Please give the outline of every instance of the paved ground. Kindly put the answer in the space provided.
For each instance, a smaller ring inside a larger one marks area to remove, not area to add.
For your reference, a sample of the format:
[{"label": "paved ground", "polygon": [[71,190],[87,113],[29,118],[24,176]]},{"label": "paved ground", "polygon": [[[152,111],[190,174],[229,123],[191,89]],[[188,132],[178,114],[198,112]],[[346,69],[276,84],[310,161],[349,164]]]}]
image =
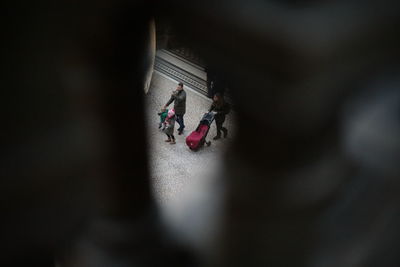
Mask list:
[{"label": "paved ground", "polygon": [[[232,137],[232,113],[227,116],[226,127],[230,129],[229,138],[212,141],[211,147],[205,147],[196,152],[191,151],[185,143],[186,136],[197,127],[200,119],[210,106],[211,100],[186,87],[187,99],[187,111],[184,118],[186,127],[183,135],[175,134],[177,144],[171,145],[165,142],[166,135],[158,129],[159,118],[157,113],[168,100],[172,91],[176,88],[177,82],[157,72],[154,72],[149,92],[146,99],[148,130],[150,149],[150,165],[155,197],[165,215],[175,227],[187,232],[186,234],[196,234],[196,237],[188,237],[196,239],[200,230],[203,239],[210,235],[209,219],[214,217],[217,207],[213,204],[220,193],[220,183],[217,178],[221,167],[221,158],[226,147]],[[207,137],[211,140],[216,134],[215,123],[213,123]],[[176,123],[175,130],[179,127]]]}]

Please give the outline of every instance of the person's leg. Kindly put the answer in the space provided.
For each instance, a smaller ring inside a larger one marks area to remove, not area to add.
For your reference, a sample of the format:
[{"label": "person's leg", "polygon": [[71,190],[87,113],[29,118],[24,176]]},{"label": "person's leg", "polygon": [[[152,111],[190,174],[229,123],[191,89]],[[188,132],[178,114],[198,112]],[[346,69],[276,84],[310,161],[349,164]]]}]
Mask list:
[{"label": "person's leg", "polygon": [[181,117],[181,122],[182,124],[181,129],[181,133],[185,127],[184,122],[184,114],[182,114]]},{"label": "person's leg", "polygon": [[224,134],[224,138],[226,138],[228,135],[228,129],[222,126],[221,130],[222,130]]},{"label": "person's leg", "polygon": [[178,122],[179,126],[180,127],[176,130],[178,130],[178,134],[181,134],[185,126],[184,123],[183,116],[185,115],[177,115],[177,117],[176,121]]},{"label": "person's leg", "polygon": [[228,129],[224,127],[223,128],[223,124],[225,120],[225,115],[224,117],[220,122],[220,126],[221,124],[220,128],[223,132],[224,133],[224,137],[225,139],[228,135]]},{"label": "person's leg", "polygon": [[176,121],[179,125],[178,129],[176,130],[179,132],[181,128],[181,126],[180,115],[176,114]]},{"label": "person's leg", "polygon": [[170,137],[171,137],[171,141],[170,144],[175,144],[176,142],[175,143],[175,138],[173,134],[171,134]]},{"label": "person's leg", "polygon": [[161,129],[162,125],[162,122],[159,122],[159,127],[157,128]]},{"label": "person's leg", "polygon": [[217,135],[212,139],[216,140],[220,138],[221,136],[221,131],[222,125],[221,121],[217,120],[215,120],[217,132]]},{"label": "person's leg", "polygon": [[168,139],[165,140],[165,142],[170,142],[171,140],[171,136],[168,134],[166,134],[168,138]]}]

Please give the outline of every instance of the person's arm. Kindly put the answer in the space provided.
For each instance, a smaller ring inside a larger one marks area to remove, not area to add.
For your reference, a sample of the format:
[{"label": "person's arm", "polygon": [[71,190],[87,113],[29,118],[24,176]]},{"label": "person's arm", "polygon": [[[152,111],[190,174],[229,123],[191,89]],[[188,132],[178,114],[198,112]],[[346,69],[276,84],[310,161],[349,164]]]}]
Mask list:
[{"label": "person's arm", "polygon": [[208,111],[210,112],[214,110],[215,107],[214,104],[211,104],[211,105]]},{"label": "person's arm", "polygon": [[168,107],[175,99],[174,95],[173,97],[172,95],[171,97],[167,103],[165,104],[164,108]]}]

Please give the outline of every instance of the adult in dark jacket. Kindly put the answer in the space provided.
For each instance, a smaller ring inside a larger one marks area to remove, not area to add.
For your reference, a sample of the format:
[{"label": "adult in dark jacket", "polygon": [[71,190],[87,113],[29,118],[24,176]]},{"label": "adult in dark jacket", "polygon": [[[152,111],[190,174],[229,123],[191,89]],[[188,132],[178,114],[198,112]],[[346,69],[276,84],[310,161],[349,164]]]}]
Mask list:
[{"label": "adult in dark jacket", "polygon": [[215,117],[214,117],[217,129],[217,135],[212,139],[216,140],[221,138],[221,132],[222,130],[224,134],[224,138],[226,138],[228,134],[228,129],[222,126],[225,120],[226,115],[228,114],[230,110],[230,106],[229,104],[225,102],[223,97],[220,93],[216,93],[213,98],[213,102],[209,110],[211,113],[211,111],[215,112]]},{"label": "adult in dark jacket", "polygon": [[178,132],[179,135],[182,134],[183,130],[185,127],[183,118],[186,111],[186,93],[183,89],[183,83],[179,83],[177,88],[171,95],[171,97],[164,107],[168,107],[173,101],[174,103],[174,108],[176,116],[176,121],[179,125]]}]

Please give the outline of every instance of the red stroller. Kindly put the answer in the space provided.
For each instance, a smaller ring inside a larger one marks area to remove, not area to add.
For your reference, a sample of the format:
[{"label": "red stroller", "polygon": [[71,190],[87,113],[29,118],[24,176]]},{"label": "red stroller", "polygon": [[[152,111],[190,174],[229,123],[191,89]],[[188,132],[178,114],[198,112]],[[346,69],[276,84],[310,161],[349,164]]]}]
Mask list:
[{"label": "red stroller", "polygon": [[206,137],[210,128],[212,122],[213,122],[214,118],[214,114],[213,112],[209,112],[204,114],[198,126],[195,131],[192,132],[186,139],[186,143],[191,150],[197,150],[205,144],[208,146],[212,145],[210,141],[206,142]]}]

